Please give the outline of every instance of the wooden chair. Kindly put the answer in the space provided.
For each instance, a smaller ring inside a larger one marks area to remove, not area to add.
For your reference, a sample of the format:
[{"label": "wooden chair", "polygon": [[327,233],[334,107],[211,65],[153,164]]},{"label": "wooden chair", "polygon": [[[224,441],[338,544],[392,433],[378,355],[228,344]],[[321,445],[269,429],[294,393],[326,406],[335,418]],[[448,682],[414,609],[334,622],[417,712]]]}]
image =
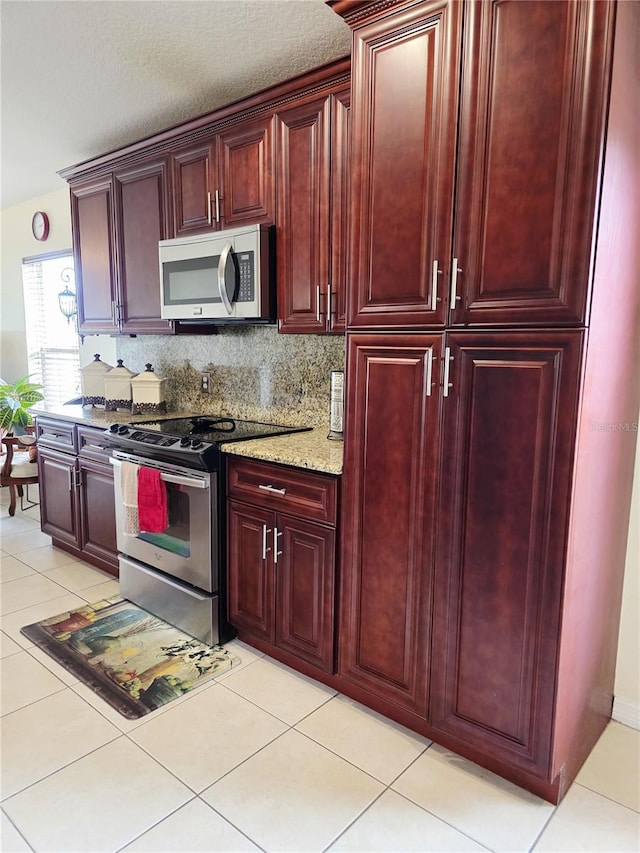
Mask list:
[{"label": "wooden chair", "polygon": [[[38,483],[38,468],[34,453],[30,454],[29,449],[34,447],[36,439],[33,435],[28,434],[21,436],[6,436],[2,438],[2,443],[6,449],[0,472],[0,486],[9,486],[10,494],[9,515],[14,516],[16,508],[17,497],[20,497],[21,510],[25,510],[24,501],[24,490],[28,485]],[[28,508],[38,504],[29,499],[27,491]]]}]

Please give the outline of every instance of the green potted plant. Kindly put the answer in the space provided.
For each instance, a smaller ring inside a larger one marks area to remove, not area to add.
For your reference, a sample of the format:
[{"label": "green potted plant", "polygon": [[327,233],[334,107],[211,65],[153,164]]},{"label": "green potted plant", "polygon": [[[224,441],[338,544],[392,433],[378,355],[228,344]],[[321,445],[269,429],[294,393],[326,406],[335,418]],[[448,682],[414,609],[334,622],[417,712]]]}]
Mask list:
[{"label": "green potted plant", "polygon": [[33,404],[44,399],[43,394],[39,391],[43,386],[29,381],[30,377],[26,376],[11,384],[0,381],[0,434],[6,434],[21,435],[25,434],[25,427],[33,422],[32,416],[28,410]]}]

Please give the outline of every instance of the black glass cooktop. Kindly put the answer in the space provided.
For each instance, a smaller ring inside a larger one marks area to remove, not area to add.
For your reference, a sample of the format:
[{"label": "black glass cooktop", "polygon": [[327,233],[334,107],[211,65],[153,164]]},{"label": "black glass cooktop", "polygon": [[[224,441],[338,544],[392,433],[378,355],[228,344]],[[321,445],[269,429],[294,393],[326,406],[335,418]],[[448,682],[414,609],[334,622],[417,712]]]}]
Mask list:
[{"label": "black glass cooktop", "polygon": [[296,427],[215,416],[200,416],[189,418],[180,418],[133,423],[132,428],[142,427],[146,430],[152,430],[167,436],[174,436],[178,438],[189,437],[195,437],[205,442],[219,443],[244,440],[303,431],[311,429],[307,427]]},{"label": "black glass cooktop", "polygon": [[127,450],[133,450],[147,457],[170,461],[181,462],[190,466],[213,470],[218,466],[220,457],[219,445],[227,443],[306,431],[312,427],[299,427],[214,416],[199,416],[188,418],[170,418],[162,420],[141,421],[130,424],[112,424],[106,432],[111,443]]}]

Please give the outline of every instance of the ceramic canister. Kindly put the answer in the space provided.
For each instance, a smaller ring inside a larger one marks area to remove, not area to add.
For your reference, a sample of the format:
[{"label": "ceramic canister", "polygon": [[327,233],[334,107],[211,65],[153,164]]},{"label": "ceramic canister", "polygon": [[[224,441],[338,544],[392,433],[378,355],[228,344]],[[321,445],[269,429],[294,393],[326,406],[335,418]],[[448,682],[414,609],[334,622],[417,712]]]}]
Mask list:
[{"label": "ceramic canister", "polygon": [[158,377],[154,372],[151,364],[147,362],[145,371],[138,374],[131,379],[132,397],[132,413],[166,413],[167,409],[165,395],[166,379]]},{"label": "ceramic canister", "polygon": [[106,373],[112,369],[111,365],[100,360],[100,354],[94,354],[94,360],[80,369],[83,405],[101,406],[105,405],[105,379]]},{"label": "ceramic canister", "polygon": [[105,374],[105,409],[108,411],[114,411],[120,409],[124,409],[131,410],[132,398],[131,380],[136,374],[131,371],[123,365],[123,359],[117,359],[117,366],[113,368]]}]

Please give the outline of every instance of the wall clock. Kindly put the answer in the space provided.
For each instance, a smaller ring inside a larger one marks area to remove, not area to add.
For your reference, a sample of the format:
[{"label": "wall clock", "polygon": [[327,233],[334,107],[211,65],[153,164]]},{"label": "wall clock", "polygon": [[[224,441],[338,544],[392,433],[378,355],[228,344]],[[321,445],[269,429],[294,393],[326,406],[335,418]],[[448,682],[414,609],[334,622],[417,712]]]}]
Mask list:
[{"label": "wall clock", "polygon": [[39,241],[44,241],[48,238],[50,225],[48,215],[41,211],[36,211],[33,216],[32,221],[32,232],[35,239]]}]

